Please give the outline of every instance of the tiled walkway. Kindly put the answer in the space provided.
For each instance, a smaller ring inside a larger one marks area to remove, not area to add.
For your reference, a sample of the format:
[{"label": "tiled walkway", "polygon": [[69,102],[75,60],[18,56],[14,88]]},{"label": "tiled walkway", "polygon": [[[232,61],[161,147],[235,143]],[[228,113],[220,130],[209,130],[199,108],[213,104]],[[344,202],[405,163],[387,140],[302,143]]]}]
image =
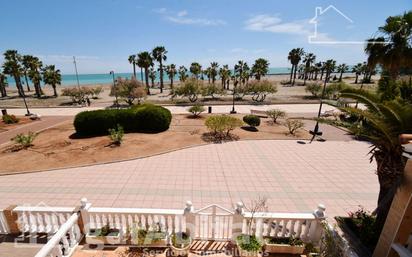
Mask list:
[{"label": "tiled walkway", "polygon": [[341,215],[362,205],[370,210],[374,209],[378,193],[377,177],[374,173],[375,163],[371,164],[367,155],[369,148],[368,144],[355,141],[338,141],[316,142],[312,144],[299,144],[294,140],[243,141],[194,147],[148,158],[103,165],[9,176],[0,176],[0,209],[12,204],[28,204],[35,205],[41,202],[54,206],[78,206],[80,198],[87,197],[95,206],[104,207],[183,208],[185,201],[191,200],[196,208],[201,208],[208,204],[215,203],[231,208],[237,201],[242,200],[246,202],[259,196],[267,196],[269,200],[269,210],[281,212],[310,212],[320,203],[325,204],[329,216]]}]

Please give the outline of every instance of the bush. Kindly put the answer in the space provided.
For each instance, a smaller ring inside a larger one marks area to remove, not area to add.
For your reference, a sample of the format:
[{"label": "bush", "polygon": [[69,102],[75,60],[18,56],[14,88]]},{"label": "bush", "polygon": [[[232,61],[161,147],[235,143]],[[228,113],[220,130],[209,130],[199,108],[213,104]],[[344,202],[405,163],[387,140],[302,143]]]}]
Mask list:
[{"label": "bush", "polygon": [[349,87],[348,86],[346,83],[342,82],[335,82],[337,83],[332,83],[332,84],[326,87],[325,92],[325,97],[329,99],[337,99],[340,92],[341,91]]},{"label": "bush", "polygon": [[221,86],[217,86],[216,84],[206,84],[208,85],[202,86],[201,91],[202,96],[207,97],[205,96],[210,96],[213,100],[215,97],[215,95],[223,95],[225,92],[222,88]]},{"label": "bush", "polygon": [[119,146],[121,145],[123,139],[124,133],[123,127],[118,124],[117,123],[117,128],[109,129],[108,131],[110,135],[109,136],[112,141],[112,144]]},{"label": "bush", "polygon": [[260,125],[260,118],[258,116],[254,115],[247,115],[243,117],[243,121],[247,124],[252,127],[256,127]]},{"label": "bush", "polygon": [[239,235],[236,239],[237,243],[241,249],[246,251],[249,252],[253,252],[260,251],[263,245],[261,241],[254,235],[250,235],[242,234],[243,235]]},{"label": "bush", "polygon": [[295,135],[296,131],[304,127],[304,123],[300,120],[292,119],[287,119],[285,125],[288,129],[288,130],[291,135]]},{"label": "bush", "polygon": [[94,99],[98,99],[100,94],[104,91],[102,86],[98,86],[96,87],[95,87],[91,89],[92,97]]},{"label": "bush", "polygon": [[11,115],[5,114],[7,115],[3,115],[2,118],[3,122],[6,124],[14,124],[19,122],[19,120],[15,115]]},{"label": "bush", "polygon": [[188,98],[190,102],[196,102],[198,98],[198,95],[201,94],[202,90],[202,86],[201,82],[196,79],[192,78],[193,79],[186,80],[182,86],[176,87],[173,91],[173,93],[172,98],[178,96],[184,97],[188,97]]},{"label": "bush", "polygon": [[310,92],[313,96],[318,97],[322,96],[321,95],[322,86],[320,84],[314,83],[313,84],[309,84],[305,87],[305,91],[308,92]]},{"label": "bush", "polygon": [[237,118],[231,116],[225,115],[215,115],[207,118],[205,122],[206,127],[211,131],[217,135],[220,136],[225,136],[223,135],[229,136],[230,132],[236,128],[242,126],[242,121]]},{"label": "bush", "polygon": [[134,78],[128,79],[117,78],[116,88],[111,87],[110,96],[115,96],[117,95],[119,97],[129,105],[133,105],[133,104],[136,99],[138,100],[138,104],[146,97],[147,93],[146,89],[143,83],[139,81],[133,77]]},{"label": "bush", "polygon": [[15,142],[17,144],[23,149],[26,149],[34,145],[32,144],[37,135],[37,133],[30,132],[27,134],[19,134],[13,138],[11,140]]},{"label": "bush", "polygon": [[269,117],[273,120],[274,123],[277,123],[277,119],[279,118],[283,118],[286,117],[286,112],[283,111],[279,109],[270,109],[272,110],[268,110],[266,113],[268,116]]},{"label": "bush", "polygon": [[87,111],[77,114],[74,121],[74,126],[77,134],[83,136],[89,136],[106,135],[109,129],[114,128],[118,124],[123,127],[123,128],[126,133],[133,132],[142,132],[155,133],[164,131],[168,129],[172,118],[170,111],[160,106],[148,104],[135,106],[129,109],[117,109],[105,110]]},{"label": "bush", "polygon": [[197,104],[193,106],[188,109],[189,112],[193,114],[194,117],[199,117],[201,113],[205,111],[205,108],[201,105]]},{"label": "bush", "polygon": [[379,239],[379,235],[378,230],[376,224],[376,216],[364,210],[361,206],[355,213],[349,212],[349,218],[343,219],[348,226],[359,238],[366,246],[374,247]]},{"label": "bush", "polygon": [[258,102],[263,102],[268,94],[273,94],[277,92],[277,87],[273,83],[268,80],[261,80],[259,81],[254,81],[250,83],[249,84],[249,91],[252,95],[252,100]]}]

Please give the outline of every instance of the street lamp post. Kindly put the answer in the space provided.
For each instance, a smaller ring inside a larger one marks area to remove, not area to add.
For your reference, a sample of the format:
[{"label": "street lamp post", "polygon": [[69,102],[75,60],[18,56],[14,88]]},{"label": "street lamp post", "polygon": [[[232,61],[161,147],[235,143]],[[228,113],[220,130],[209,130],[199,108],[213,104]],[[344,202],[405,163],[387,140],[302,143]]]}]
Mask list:
[{"label": "street lamp post", "polygon": [[117,95],[117,92],[115,80],[115,75],[114,71],[110,71],[110,75],[112,75],[113,81],[113,87],[115,98],[115,104],[117,108],[119,107]]},{"label": "street lamp post", "polygon": [[311,129],[310,134],[312,134],[312,139],[311,137],[310,144],[314,140],[316,136],[320,136],[323,134],[320,130],[319,132],[319,120],[321,113],[323,102],[324,96],[326,91],[326,87],[328,78],[328,72],[325,77],[325,81],[324,82],[322,94],[320,104],[315,127],[313,131]]},{"label": "street lamp post", "polygon": [[238,82],[236,81],[234,81],[233,89],[232,102],[232,111],[231,109],[230,114],[235,114],[237,113],[235,109],[235,95],[236,87]]}]

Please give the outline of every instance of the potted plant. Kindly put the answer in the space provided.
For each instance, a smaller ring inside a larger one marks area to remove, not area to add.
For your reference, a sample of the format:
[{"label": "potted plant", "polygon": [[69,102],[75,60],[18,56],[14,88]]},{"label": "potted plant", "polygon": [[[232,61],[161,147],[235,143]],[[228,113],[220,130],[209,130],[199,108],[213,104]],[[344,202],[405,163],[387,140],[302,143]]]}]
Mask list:
[{"label": "potted plant", "polygon": [[97,229],[90,229],[88,233],[86,235],[86,243],[98,245],[99,244],[120,244],[121,242],[121,237],[120,230],[118,229],[114,229],[110,228],[109,224],[107,224],[101,228]]},{"label": "potted plant", "polygon": [[237,246],[239,254],[239,256],[243,256],[252,257],[259,256],[259,254],[263,245],[260,239],[259,239],[254,235],[240,234],[236,239]]},{"label": "potted plant", "polygon": [[171,236],[171,245],[170,245],[172,253],[172,256],[186,256],[189,254],[190,248],[192,241],[190,235],[184,232],[179,232],[177,233],[173,233]]},{"label": "potted plant", "polygon": [[157,224],[156,226],[150,229],[138,228],[137,228],[133,234],[132,243],[135,244],[140,247],[166,247],[167,245],[167,239],[166,232],[161,231],[161,226]]},{"label": "potted plant", "polygon": [[304,251],[305,247],[303,241],[299,239],[292,237],[280,237],[278,238],[266,238],[265,241],[265,252],[270,253],[279,253],[298,254],[302,254]]}]

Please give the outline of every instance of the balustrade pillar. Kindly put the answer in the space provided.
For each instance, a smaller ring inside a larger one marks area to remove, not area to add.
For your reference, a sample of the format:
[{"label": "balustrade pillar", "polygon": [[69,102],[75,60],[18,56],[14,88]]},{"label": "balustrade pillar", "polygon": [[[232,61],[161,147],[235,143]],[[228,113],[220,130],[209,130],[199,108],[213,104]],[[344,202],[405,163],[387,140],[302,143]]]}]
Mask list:
[{"label": "balustrade pillar", "polygon": [[238,202],[236,205],[235,212],[233,216],[232,233],[232,240],[235,241],[237,236],[239,236],[243,231],[244,213],[244,205],[242,202]]},{"label": "balustrade pillar", "polygon": [[325,215],[325,207],[323,204],[319,204],[317,208],[313,213],[314,217],[315,215],[315,220],[312,221],[310,225],[309,232],[309,238],[310,242],[314,243],[318,243],[322,235],[323,227],[321,223],[325,220],[326,216]]},{"label": "balustrade pillar", "polygon": [[85,198],[82,198],[80,202],[80,207],[77,207],[75,211],[75,212],[79,212],[80,216],[78,220],[78,225],[80,229],[80,232],[85,235],[89,232],[90,226],[90,221],[89,212],[88,212],[91,207],[92,204]]},{"label": "balustrade pillar", "polygon": [[184,215],[186,223],[186,233],[187,233],[192,237],[190,238],[195,238],[196,227],[195,226],[195,220],[194,209],[193,205],[191,201],[187,201],[186,204],[184,211]]}]

